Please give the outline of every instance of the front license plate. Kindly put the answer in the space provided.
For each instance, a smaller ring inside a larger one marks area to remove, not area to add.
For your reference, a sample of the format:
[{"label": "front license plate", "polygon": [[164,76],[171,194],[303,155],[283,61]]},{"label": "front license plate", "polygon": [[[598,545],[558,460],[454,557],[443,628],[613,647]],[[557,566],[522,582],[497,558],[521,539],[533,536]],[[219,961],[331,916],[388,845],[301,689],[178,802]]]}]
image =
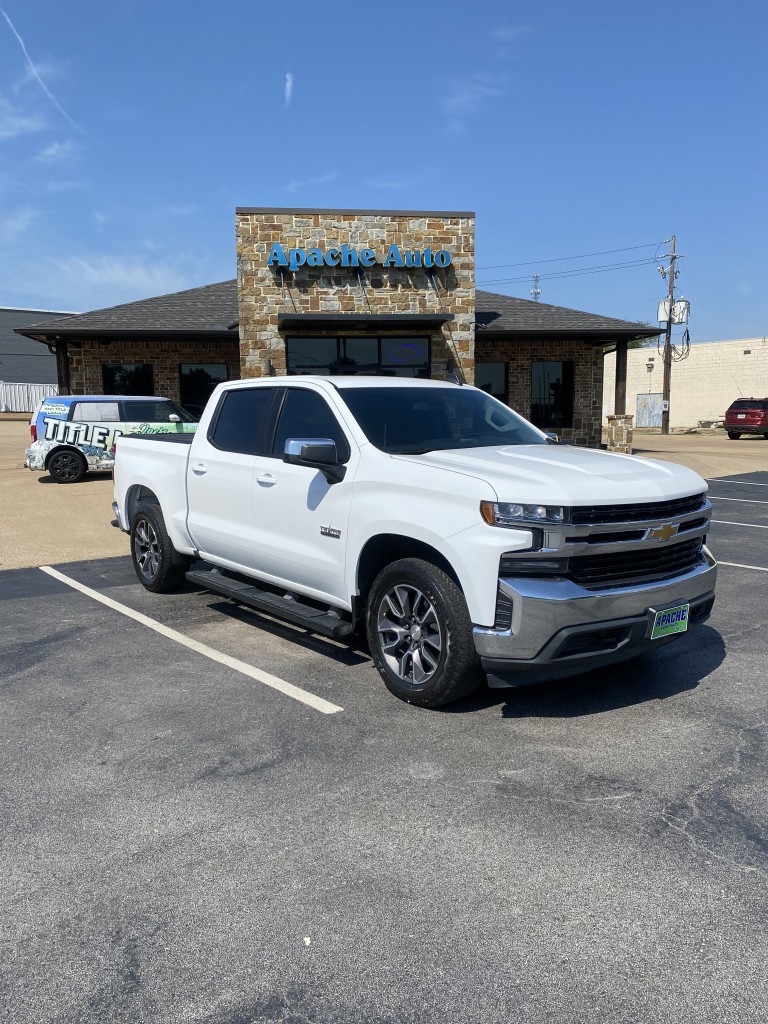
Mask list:
[{"label": "front license plate", "polygon": [[689,610],[689,604],[682,605],[656,612],[650,639],[655,639],[673,634],[687,631]]}]

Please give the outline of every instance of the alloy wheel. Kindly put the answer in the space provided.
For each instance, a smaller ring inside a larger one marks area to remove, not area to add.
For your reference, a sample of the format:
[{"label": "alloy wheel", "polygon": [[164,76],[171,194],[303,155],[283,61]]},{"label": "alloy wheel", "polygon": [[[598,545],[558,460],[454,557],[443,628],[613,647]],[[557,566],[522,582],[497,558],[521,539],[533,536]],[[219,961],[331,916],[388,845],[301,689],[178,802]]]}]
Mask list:
[{"label": "alloy wheel", "polygon": [[157,536],[152,526],[147,519],[141,519],[136,525],[134,533],[134,550],[136,562],[141,574],[147,581],[152,581],[157,574],[160,561],[160,550]]},{"label": "alloy wheel", "polygon": [[423,592],[412,585],[401,584],[394,586],[384,594],[379,604],[377,616],[377,632],[381,653],[388,666],[404,683],[420,687],[429,681],[438,668],[443,648],[443,631],[433,604]]}]

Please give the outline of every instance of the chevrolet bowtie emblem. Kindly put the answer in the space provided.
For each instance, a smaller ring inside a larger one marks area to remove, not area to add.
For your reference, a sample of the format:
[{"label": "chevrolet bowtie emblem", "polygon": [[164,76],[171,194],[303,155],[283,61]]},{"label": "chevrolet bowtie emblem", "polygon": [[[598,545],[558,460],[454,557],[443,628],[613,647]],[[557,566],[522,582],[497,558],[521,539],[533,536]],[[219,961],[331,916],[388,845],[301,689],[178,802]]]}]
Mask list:
[{"label": "chevrolet bowtie emblem", "polygon": [[658,528],[649,530],[647,537],[650,540],[668,541],[673,536],[677,534],[678,528],[677,524],[672,524],[666,523]]}]

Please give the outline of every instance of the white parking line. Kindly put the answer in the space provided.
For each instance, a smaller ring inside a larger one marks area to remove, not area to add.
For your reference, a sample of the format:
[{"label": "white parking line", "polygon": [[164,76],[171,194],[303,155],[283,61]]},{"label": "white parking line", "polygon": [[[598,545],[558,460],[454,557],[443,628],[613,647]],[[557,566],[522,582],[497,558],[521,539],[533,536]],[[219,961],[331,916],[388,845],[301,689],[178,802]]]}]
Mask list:
[{"label": "white parking line", "polygon": [[726,566],[735,567],[760,571],[768,572],[768,567],[762,567],[737,563],[733,563],[721,561],[718,561],[718,566]]},{"label": "white parking line", "polygon": [[344,709],[296,686],[244,662],[229,656],[164,625],[149,617],[109,598],[48,566],[39,566],[42,571],[87,596],[124,615],[191,650],[235,670],[300,702],[324,714],[334,714]]},{"label": "white parking line", "polygon": [[768,526],[764,525],[756,524],[749,524],[741,523],[730,521],[721,521],[712,519],[711,522],[726,525],[733,525],[752,528],[757,528],[768,529]]},{"label": "white parking line", "polygon": [[707,481],[715,485],[720,484],[728,486],[732,484],[747,486],[751,486],[768,487],[768,483],[763,483],[729,480],[725,480],[721,478],[714,478]]},{"label": "white parking line", "polygon": [[742,499],[725,497],[714,495],[708,493],[707,498],[714,500],[724,500],[745,503],[751,503],[768,504],[768,501],[753,499]]}]

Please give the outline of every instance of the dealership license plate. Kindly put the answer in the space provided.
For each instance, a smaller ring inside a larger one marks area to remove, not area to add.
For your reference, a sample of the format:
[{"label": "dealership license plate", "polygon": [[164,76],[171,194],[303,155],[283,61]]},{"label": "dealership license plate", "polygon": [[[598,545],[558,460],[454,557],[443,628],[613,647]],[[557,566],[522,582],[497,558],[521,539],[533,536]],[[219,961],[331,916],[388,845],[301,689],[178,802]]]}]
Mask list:
[{"label": "dealership license plate", "polygon": [[689,604],[682,605],[656,612],[651,634],[651,640],[677,633],[685,632],[688,626]]}]

